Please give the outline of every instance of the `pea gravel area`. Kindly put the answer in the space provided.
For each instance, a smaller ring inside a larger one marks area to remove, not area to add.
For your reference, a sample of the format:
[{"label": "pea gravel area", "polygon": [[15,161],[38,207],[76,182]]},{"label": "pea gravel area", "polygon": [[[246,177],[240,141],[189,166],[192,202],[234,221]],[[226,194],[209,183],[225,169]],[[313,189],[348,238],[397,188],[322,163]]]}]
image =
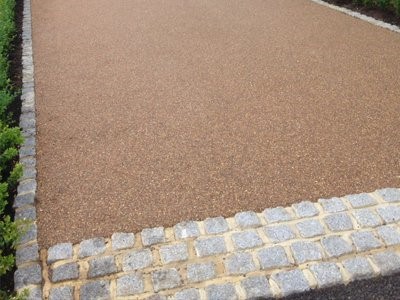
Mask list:
[{"label": "pea gravel area", "polygon": [[117,231],[137,232],[146,227],[164,226],[168,227],[187,219],[201,220],[213,216],[233,216],[237,211],[251,210],[260,211],[267,207],[285,206],[303,200],[369,191],[388,186],[400,186],[400,72],[400,35],[318,5],[306,0],[256,0],[252,1],[226,0],[69,0],[32,0],[38,139],[37,155],[38,175],[38,221],[40,246],[45,248],[64,241],[75,243],[94,236],[108,236]]}]

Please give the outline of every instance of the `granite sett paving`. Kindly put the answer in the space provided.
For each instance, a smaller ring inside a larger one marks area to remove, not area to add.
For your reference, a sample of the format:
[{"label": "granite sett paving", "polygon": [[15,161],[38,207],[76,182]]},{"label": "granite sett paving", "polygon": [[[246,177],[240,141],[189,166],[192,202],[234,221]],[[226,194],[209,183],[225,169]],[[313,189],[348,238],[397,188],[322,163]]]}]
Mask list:
[{"label": "granite sett paving", "polygon": [[[204,229],[210,224],[210,218],[200,221],[187,221],[177,226],[162,228],[146,228],[141,232],[115,233],[110,237],[85,240],[75,244],[61,243],[41,251],[41,257],[45,257],[43,295],[52,299],[58,295],[86,300],[98,297],[104,299],[178,299],[250,299],[254,297],[278,297],[345,284],[357,280],[400,273],[400,222],[377,226],[374,222],[365,222],[365,218],[375,219],[379,215],[367,215],[361,220],[353,213],[360,208],[352,208],[354,197],[345,196],[331,201],[322,201],[312,204],[318,213],[300,214],[297,205],[279,208],[278,217],[283,210],[287,216],[276,224],[276,220],[264,211],[249,213],[245,210],[238,221],[238,214],[229,218],[219,217],[211,221],[220,225],[218,233]],[[400,201],[384,193],[390,189],[381,189],[367,194],[373,201],[368,201],[368,209],[375,212],[380,209],[391,207],[400,207]],[[21,286],[25,283],[36,284],[40,279],[40,273],[37,266],[18,270],[16,283]],[[343,228],[338,234],[337,229],[322,225],[324,221],[339,214],[347,217],[354,226]],[[293,233],[287,238],[278,238],[270,232],[278,229]],[[123,237],[129,242],[121,247],[115,247],[116,237]],[[336,208],[325,203],[340,203],[348,208],[338,213]],[[305,234],[310,226],[314,228],[310,234]]]}]

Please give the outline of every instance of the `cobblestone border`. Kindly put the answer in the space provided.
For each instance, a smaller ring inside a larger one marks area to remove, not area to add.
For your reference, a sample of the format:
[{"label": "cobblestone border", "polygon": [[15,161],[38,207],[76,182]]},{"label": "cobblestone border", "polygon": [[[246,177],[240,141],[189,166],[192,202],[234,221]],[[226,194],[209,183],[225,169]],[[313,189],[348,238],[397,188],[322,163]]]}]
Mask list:
[{"label": "cobblestone border", "polygon": [[42,270],[40,262],[37,238],[36,211],[35,203],[37,183],[36,178],[36,129],[35,106],[34,73],[32,42],[32,35],[31,4],[31,0],[24,0],[23,5],[22,46],[22,84],[21,107],[20,126],[22,130],[22,134],[25,140],[19,151],[20,162],[23,166],[24,170],[17,189],[17,195],[14,201],[15,217],[16,220],[25,220],[28,225],[23,225],[20,230],[23,233],[18,243],[16,253],[16,261],[17,269],[14,274],[14,278],[15,290],[20,292],[26,288],[29,292],[29,299],[36,300],[42,299]]},{"label": "cobblestone border", "polygon": [[351,16],[362,20],[370,23],[377,26],[390,30],[395,32],[400,33],[400,29],[398,26],[384,22],[385,21],[378,20],[374,18],[360,13],[343,7],[328,3],[324,1],[320,0],[310,0],[313,2],[335,10]]},{"label": "cobblestone border", "polygon": [[269,208],[260,213],[249,211],[237,213],[233,218],[216,217],[200,221],[184,221],[171,228],[145,228],[139,233],[115,233],[109,238],[96,238],[85,240],[77,244],[63,243],[41,250],[44,280],[43,293],[45,299],[206,299],[214,300],[233,299],[249,299],[259,297],[281,297],[314,289],[349,283],[356,280],[400,272],[400,188],[386,188],[370,193],[364,193],[326,199],[319,199],[317,203],[305,201],[286,207]]}]

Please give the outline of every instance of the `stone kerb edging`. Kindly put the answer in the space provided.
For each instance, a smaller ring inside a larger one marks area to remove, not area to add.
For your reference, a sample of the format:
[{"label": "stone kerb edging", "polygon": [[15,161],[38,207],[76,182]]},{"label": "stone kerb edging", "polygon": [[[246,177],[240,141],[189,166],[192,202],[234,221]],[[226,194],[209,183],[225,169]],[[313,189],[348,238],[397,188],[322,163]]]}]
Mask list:
[{"label": "stone kerb edging", "polygon": [[180,223],[171,228],[148,228],[139,233],[114,233],[110,239],[98,238],[85,240],[78,244],[62,243],[41,251],[44,279],[43,296],[47,299],[211,299],[248,299],[258,297],[280,297],[317,288],[323,288],[356,280],[400,272],[400,189],[388,188],[373,192],[346,196],[341,198],[321,199],[316,203],[305,201],[285,208],[281,207],[266,209],[262,213],[242,212],[231,218],[209,218],[203,221],[189,221]]},{"label": "stone kerb edging", "polygon": [[348,15],[362,20],[370,23],[377,26],[390,30],[395,32],[400,33],[400,29],[398,26],[384,22],[385,21],[378,20],[374,18],[346,8],[328,3],[322,0],[310,0],[313,2],[330,8]]},{"label": "stone kerb edging", "polygon": [[24,224],[21,228],[22,235],[18,243],[16,254],[16,261],[17,269],[14,275],[15,291],[29,290],[29,299],[37,300],[42,299],[42,270],[39,257],[39,250],[37,240],[37,233],[35,199],[37,186],[36,177],[36,129],[35,106],[34,75],[34,71],[32,47],[31,0],[24,0],[22,34],[22,86],[20,126],[22,130],[22,134],[25,140],[19,151],[20,162],[23,166],[24,170],[17,189],[17,195],[14,202],[15,216],[15,220],[25,220],[28,225]]}]

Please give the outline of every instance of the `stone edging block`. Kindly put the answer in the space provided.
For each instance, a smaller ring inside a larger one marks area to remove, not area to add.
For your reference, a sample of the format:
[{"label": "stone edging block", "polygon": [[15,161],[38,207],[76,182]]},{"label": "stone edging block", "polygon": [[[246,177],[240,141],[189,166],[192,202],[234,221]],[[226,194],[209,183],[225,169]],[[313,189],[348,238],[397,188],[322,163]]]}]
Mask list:
[{"label": "stone edging block", "polygon": [[[19,292],[25,289],[29,291],[29,300],[37,300],[42,299],[42,269],[39,256],[37,237],[36,212],[35,201],[37,185],[36,176],[36,131],[34,67],[33,60],[32,37],[31,0],[24,0],[23,5],[22,46],[22,81],[21,112],[19,125],[21,129],[24,141],[20,148],[19,154],[20,162],[23,166],[23,174],[17,189],[17,195],[14,201],[15,217],[16,220],[25,220],[29,226],[21,225],[20,231],[22,235],[18,243],[16,254],[16,261],[17,269],[14,274],[15,290]],[[56,272],[56,278],[61,277]],[[78,275],[78,269],[74,272]],[[65,259],[63,255],[60,259]]]}]

